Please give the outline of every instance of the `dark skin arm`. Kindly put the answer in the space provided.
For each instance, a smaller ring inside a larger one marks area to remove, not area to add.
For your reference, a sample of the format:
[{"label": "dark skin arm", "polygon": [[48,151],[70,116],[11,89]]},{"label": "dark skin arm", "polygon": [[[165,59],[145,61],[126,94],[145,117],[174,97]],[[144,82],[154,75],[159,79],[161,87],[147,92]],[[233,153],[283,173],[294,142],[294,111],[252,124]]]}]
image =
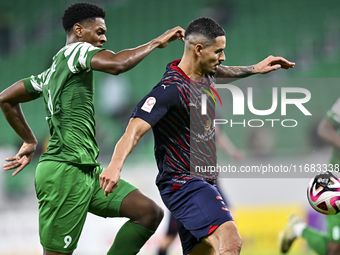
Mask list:
[{"label": "dark skin arm", "polygon": [[167,46],[171,41],[178,39],[183,41],[184,34],[184,30],[180,27],[176,27],[167,31],[157,38],[145,44],[135,48],[131,49],[124,50],[117,53],[111,51],[105,50],[99,52],[94,55],[91,61],[91,66],[93,70],[101,71],[115,75],[125,72],[129,70],[135,66],[140,62],[150,53],[156,48],[163,48]]},{"label": "dark skin arm", "polygon": [[6,119],[11,126],[15,131],[23,140],[24,142],[18,153],[13,157],[4,159],[10,163],[4,165],[4,170],[9,170],[17,168],[15,172],[14,171],[12,175],[14,176],[22,170],[25,166],[29,164],[34,154],[37,145],[37,141],[32,131],[28,125],[21,109],[20,103],[27,102],[32,100],[26,89],[22,80],[17,82],[2,92],[0,94],[0,106]]},{"label": "dark skin arm", "polygon": [[277,57],[271,56],[268,57],[262,61],[254,65],[250,66],[234,66],[232,67],[220,65],[216,73],[216,78],[231,78],[230,82],[236,80],[240,78],[244,78],[258,73],[263,74],[269,73],[270,72],[281,68],[286,69],[288,69],[294,67],[295,63],[289,61],[281,57]]}]

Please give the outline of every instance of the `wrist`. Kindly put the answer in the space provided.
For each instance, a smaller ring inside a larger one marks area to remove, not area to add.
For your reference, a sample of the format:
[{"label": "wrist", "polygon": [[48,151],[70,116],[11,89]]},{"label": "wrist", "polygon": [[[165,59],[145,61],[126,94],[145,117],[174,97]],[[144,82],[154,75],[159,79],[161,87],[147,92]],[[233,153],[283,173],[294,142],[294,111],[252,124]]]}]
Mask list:
[{"label": "wrist", "polygon": [[108,168],[109,168],[115,172],[121,172],[123,165],[123,164],[116,160],[113,160],[109,163]]},{"label": "wrist", "polygon": [[158,39],[158,38],[154,39],[149,42],[149,45],[151,49],[152,50],[160,46],[161,44],[161,43]]},{"label": "wrist", "polygon": [[257,65],[252,65],[251,68],[252,74],[256,74],[260,72],[258,70],[256,66]]},{"label": "wrist", "polygon": [[34,137],[34,138],[26,140],[24,140],[24,143],[29,144],[33,144],[37,145],[38,143],[37,139]]}]

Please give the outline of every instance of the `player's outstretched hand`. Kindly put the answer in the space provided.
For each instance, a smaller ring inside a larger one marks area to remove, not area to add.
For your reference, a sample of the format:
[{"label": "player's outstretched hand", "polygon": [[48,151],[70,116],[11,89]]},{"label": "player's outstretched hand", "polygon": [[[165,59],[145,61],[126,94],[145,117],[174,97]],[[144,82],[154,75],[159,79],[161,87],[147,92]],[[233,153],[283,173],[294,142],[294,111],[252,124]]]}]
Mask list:
[{"label": "player's outstretched hand", "polygon": [[12,176],[14,176],[20,172],[24,167],[28,165],[33,157],[34,153],[36,150],[37,143],[28,143],[24,142],[19,151],[15,156],[10,158],[8,158],[4,159],[10,163],[8,163],[3,165],[5,171],[10,170],[17,168],[12,174]]},{"label": "player's outstretched hand", "polygon": [[295,63],[289,61],[282,57],[278,57],[270,56],[265,59],[257,64],[254,65],[254,72],[263,74],[268,73],[275,70],[282,68],[287,69],[291,68],[295,66]]},{"label": "player's outstretched hand", "polygon": [[175,40],[178,39],[184,42],[184,36],[185,30],[182,28],[178,26],[172,29],[168,30],[156,39],[157,40],[158,40],[160,44],[159,44],[158,48],[163,48],[167,46],[170,42]]},{"label": "player's outstretched hand", "polygon": [[104,195],[107,197],[109,194],[110,192],[111,194],[118,185],[120,178],[120,171],[115,168],[109,166],[109,167],[104,170],[99,176],[100,186],[104,191]]}]

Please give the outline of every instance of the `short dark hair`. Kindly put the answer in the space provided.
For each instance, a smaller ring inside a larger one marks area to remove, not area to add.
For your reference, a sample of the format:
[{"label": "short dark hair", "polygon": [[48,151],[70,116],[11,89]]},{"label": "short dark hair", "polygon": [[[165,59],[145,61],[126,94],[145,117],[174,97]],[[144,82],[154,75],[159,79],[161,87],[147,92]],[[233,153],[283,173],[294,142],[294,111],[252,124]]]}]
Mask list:
[{"label": "short dark hair", "polygon": [[74,24],[84,22],[82,21],[89,20],[93,20],[96,18],[105,18],[105,12],[102,8],[97,5],[92,3],[83,2],[80,2],[73,4],[66,9],[62,18],[62,25],[66,32],[68,32],[73,28]]},{"label": "short dark hair", "polygon": [[185,32],[185,37],[183,38],[188,39],[189,35],[198,34],[203,35],[208,38],[206,39],[213,40],[219,36],[225,36],[225,32],[223,28],[215,21],[209,18],[205,17],[201,17],[194,20],[189,24]]}]

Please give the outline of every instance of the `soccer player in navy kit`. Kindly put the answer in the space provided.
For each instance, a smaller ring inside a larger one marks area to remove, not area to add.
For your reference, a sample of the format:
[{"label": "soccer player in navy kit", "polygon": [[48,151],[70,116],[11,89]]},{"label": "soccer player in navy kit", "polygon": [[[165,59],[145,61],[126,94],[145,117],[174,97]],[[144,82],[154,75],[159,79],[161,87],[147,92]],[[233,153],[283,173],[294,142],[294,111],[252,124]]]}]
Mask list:
[{"label": "soccer player in navy kit", "polygon": [[221,62],[225,60],[224,49],[226,45],[225,33],[222,27],[214,21],[208,18],[198,18],[190,23],[185,33],[185,48],[183,58],[169,64],[162,79],[152,90],[137,106],[131,116],[130,121],[124,134],[117,144],[111,161],[108,167],[100,176],[101,187],[107,195],[117,187],[124,161],[142,136],[152,127],[155,141],[155,157],[159,171],[156,181],[162,199],[167,207],[178,221],[178,228],[184,254],[239,254],[242,242],[235,224],[220,194],[214,185],[218,174],[201,171],[197,171],[197,167],[216,166],[215,133],[215,128],[212,123],[214,116],[214,100],[208,95],[206,106],[206,114],[201,115],[201,97],[206,92],[217,94],[213,87],[216,78],[237,78],[246,77],[256,73],[266,73],[283,67],[287,69],[295,65],[281,57],[271,56],[253,66],[241,67],[230,67],[222,66]]}]

